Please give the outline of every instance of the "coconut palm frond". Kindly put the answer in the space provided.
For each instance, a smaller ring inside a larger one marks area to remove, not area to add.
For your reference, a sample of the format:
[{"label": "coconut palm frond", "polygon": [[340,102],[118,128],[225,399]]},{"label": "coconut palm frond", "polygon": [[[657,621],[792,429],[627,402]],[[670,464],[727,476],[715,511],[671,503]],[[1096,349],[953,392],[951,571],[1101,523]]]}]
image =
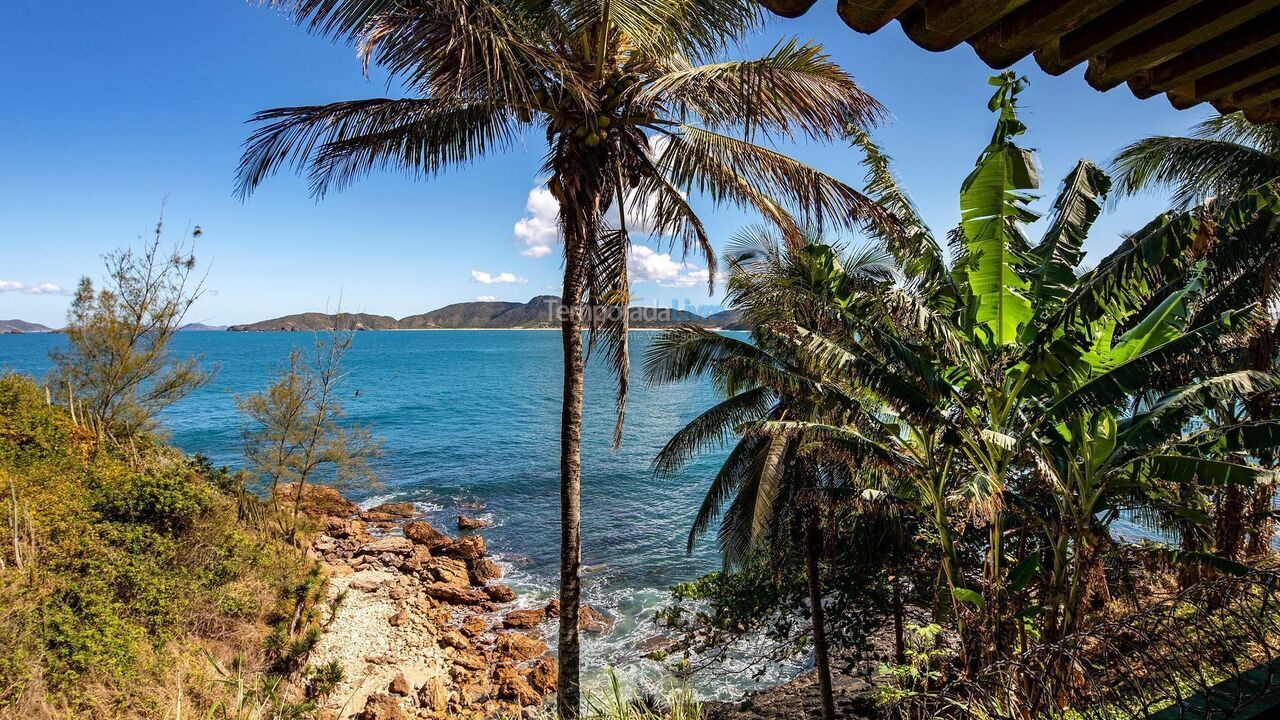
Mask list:
[{"label": "coconut palm frond", "polygon": [[675,186],[705,193],[718,203],[728,202],[758,210],[790,236],[801,237],[800,228],[789,219],[793,213],[803,224],[820,233],[826,228],[852,230],[871,224],[890,224],[897,222],[874,201],[829,175],[777,152],[746,141],[693,126],[681,125],[678,131],[669,135],[657,163]]},{"label": "coconut palm frond", "polygon": [[1116,194],[1123,197],[1158,188],[1170,188],[1175,205],[1188,208],[1215,196],[1236,197],[1253,188],[1280,176],[1280,156],[1228,140],[1166,136],[1155,136],[1142,139],[1122,149],[1111,162],[1117,179]]},{"label": "coconut palm frond", "polygon": [[278,108],[257,113],[252,121],[263,123],[247,140],[237,176],[237,192],[244,198],[283,166],[311,174],[313,192],[320,196],[329,190],[341,188],[371,170],[386,167],[402,169],[414,175],[428,177],[449,168],[464,164],[482,155],[510,148],[520,136],[515,115],[483,104],[457,104],[428,99],[373,99],[332,103],[327,105]]},{"label": "coconut palm frond", "polygon": [[746,138],[773,132],[832,141],[842,136],[844,123],[874,124],[884,116],[884,109],[815,44],[792,40],[776,45],[764,58],[726,62],[674,70],[651,80],[636,98],[642,102],[667,102],[682,121],[699,119],[712,130],[742,130]]},{"label": "coconut palm frond", "polygon": [[729,437],[742,424],[766,415],[777,401],[777,394],[769,387],[757,387],[737,394],[713,406],[696,417],[671,437],[653,460],[653,471],[660,476],[669,476],[680,470],[698,453],[723,447]]}]

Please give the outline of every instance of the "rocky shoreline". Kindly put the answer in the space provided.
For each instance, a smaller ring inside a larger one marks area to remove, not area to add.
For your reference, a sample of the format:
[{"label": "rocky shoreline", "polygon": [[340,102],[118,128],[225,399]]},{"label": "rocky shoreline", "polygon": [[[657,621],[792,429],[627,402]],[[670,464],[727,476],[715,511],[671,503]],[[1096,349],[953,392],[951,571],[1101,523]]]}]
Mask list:
[{"label": "rocky shoreline", "polygon": [[[556,685],[556,666],[546,643],[530,632],[558,617],[558,602],[534,609],[511,609],[517,593],[500,581],[503,571],[490,557],[481,531],[487,522],[459,515],[457,536],[450,536],[422,520],[412,503],[388,503],[363,512],[330,490],[310,488],[303,509],[323,525],[311,548],[329,574],[328,595],[333,612],[310,658],[313,665],[336,661],[343,668],[344,680],[328,698],[320,716],[328,720],[408,720],[412,718],[447,718],[534,717]],[[584,632],[607,632],[612,620],[598,611],[584,606],[580,626]]]}]

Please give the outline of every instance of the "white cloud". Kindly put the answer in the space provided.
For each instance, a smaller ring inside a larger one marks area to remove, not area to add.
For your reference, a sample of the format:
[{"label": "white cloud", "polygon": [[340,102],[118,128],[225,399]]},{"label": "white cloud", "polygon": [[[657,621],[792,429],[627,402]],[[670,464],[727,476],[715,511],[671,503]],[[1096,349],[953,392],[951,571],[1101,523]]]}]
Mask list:
[{"label": "white cloud", "polygon": [[510,272],[502,272],[495,275],[490,273],[476,270],[471,270],[471,277],[472,281],[487,285],[492,284],[524,284],[528,282],[527,279],[516,275]]},{"label": "white cloud", "polygon": [[490,295],[481,295],[475,297],[475,301],[482,302],[493,302],[497,301],[496,296]]},{"label": "white cloud", "polygon": [[47,282],[34,285],[27,285],[19,281],[5,280],[0,280],[0,292],[19,292],[30,295],[71,295],[70,291],[64,289],[56,284]]},{"label": "white cloud", "polygon": [[561,242],[558,220],[559,207],[558,202],[545,186],[538,186],[530,191],[526,204],[527,215],[515,223],[514,232],[517,239],[526,246],[520,253],[526,257],[540,258],[551,254],[552,246]]},{"label": "white cloud", "polygon": [[660,253],[644,245],[634,245],[629,249],[628,262],[628,272],[632,282],[654,282],[665,288],[688,288],[707,284],[709,277],[709,271],[684,262],[674,260],[670,253]]}]

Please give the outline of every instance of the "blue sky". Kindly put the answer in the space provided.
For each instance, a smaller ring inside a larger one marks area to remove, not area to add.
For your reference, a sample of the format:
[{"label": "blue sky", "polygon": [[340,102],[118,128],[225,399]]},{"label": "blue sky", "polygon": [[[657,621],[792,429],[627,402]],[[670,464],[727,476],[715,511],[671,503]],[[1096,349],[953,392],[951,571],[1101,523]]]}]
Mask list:
[{"label": "blue sky", "polygon": [[[209,269],[207,292],[190,319],[223,325],[337,306],[399,317],[478,297],[520,301],[555,290],[560,270],[558,250],[537,258],[516,230],[538,180],[541,146],[532,136],[526,150],[496,157],[432,181],[412,182],[394,174],[375,175],[318,203],[308,195],[305,180],[281,173],[245,203],[232,196],[234,174],[249,115],[262,108],[388,95],[384,78],[365,79],[351,49],[308,35],[272,10],[241,0],[133,0],[127,3],[53,3],[13,0],[0,6],[0,70],[7,108],[0,116],[0,319],[15,317],[60,327],[69,299],[56,288],[73,288],[80,275],[100,276],[100,255],[149,231],[166,196],[168,227],[176,234],[197,223],[204,231],[197,253]],[[927,220],[941,234],[958,220],[956,189],[991,132],[986,68],[966,45],[938,55],[913,46],[895,24],[868,38],[840,23],[832,0],[823,0],[801,20],[773,20],[736,55],[759,54],[787,36],[817,40],[893,113],[891,121],[877,133]],[[1046,194],[1081,156],[1103,163],[1124,143],[1147,134],[1182,133],[1210,111],[1175,112],[1162,97],[1139,102],[1123,86],[1105,94],[1086,87],[1081,67],[1054,79],[1027,60],[1015,67],[1032,79],[1023,101],[1027,145],[1039,149]],[[640,278],[633,288],[643,304],[714,305],[703,284],[684,288],[702,267],[693,257],[686,268],[659,246],[637,258]],[[1110,210],[1095,228],[1088,250],[1094,260],[1166,205],[1163,197],[1128,199]],[[786,146],[786,150],[852,183],[861,181],[856,155],[842,146]],[[717,211],[695,197],[720,245],[750,217],[734,211]]]}]

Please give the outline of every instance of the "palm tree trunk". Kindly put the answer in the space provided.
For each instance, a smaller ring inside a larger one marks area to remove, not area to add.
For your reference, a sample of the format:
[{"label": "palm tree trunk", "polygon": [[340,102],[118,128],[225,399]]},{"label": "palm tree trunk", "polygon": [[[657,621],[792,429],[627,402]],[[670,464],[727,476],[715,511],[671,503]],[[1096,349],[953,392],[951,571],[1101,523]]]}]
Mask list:
[{"label": "palm tree trunk", "polygon": [[821,541],[816,516],[811,516],[807,521],[805,546],[806,554],[806,569],[815,651],[815,661],[821,695],[823,720],[834,720],[835,712],[828,649],[825,631],[825,625],[818,557],[821,545]]},{"label": "palm tree trunk", "polygon": [[584,280],[584,238],[581,232],[573,232],[566,226],[565,239],[565,263],[561,315],[564,375],[562,405],[560,503],[561,507],[560,606],[558,647],[557,713],[562,720],[577,718],[580,710],[580,654],[578,620],[581,589],[580,584],[581,547],[580,540],[580,503],[581,469],[580,451],[584,373],[581,312]]}]

